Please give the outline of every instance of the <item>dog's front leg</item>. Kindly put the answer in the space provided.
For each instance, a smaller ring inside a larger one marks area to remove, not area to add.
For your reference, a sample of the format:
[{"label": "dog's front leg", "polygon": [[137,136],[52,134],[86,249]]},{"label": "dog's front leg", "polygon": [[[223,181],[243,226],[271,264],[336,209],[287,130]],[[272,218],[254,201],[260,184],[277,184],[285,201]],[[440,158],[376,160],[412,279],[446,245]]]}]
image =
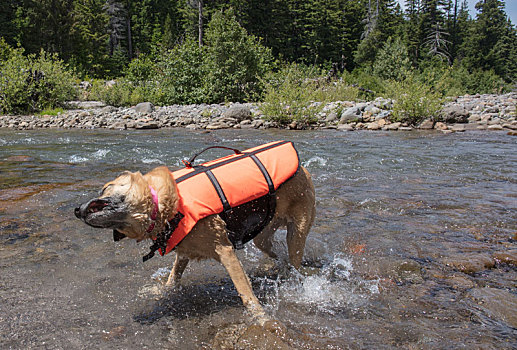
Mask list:
[{"label": "dog's front leg", "polygon": [[216,252],[221,262],[228,272],[244,304],[257,322],[262,325],[269,320],[266,316],[266,314],[253,292],[251,283],[236,255],[232,246],[225,246],[221,245],[216,248]]},{"label": "dog's front leg", "polygon": [[165,286],[170,287],[176,285],[179,281],[180,280],[183,273],[188,264],[189,260],[188,258],[180,256],[179,254],[176,254],[176,256],[174,264],[168,279]]}]

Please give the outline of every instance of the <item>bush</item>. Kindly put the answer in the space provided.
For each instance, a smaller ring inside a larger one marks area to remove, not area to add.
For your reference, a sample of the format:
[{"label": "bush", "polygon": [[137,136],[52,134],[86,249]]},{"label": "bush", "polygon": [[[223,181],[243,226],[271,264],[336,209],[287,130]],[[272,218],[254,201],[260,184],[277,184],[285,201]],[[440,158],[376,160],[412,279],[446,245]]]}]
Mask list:
[{"label": "bush", "polygon": [[317,115],[321,110],[325,103],[334,101],[355,100],[358,98],[358,89],[346,84],[343,80],[339,81],[328,81],[325,75],[320,71],[314,68],[294,64],[284,67],[279,73],[272,73],[265,81],[265,86],[266,90],[262,109],[267,119],[282,124],[288,124],[294,121],[303,124],[310,124],[317,121]]},{"label": "bush", "polygon": [[130,106],[135,105],[141,102],[146,102],[150,101],[154,103],[158,99],[156,95],[156,89],[148,84],[139,85],[125,78],[116,79],[113,84],[108,84],[104,81],[100,80],[96,80],[92,82],[92,87],[88,97],[89,100],[99,100],[111,106]]},{"label": "bush", "polygon": [[389,97],[394,100],[393,111],[393,121],[404,122],[410,125],[415,125],[427,118],[433,118],[437,116],[441,108],[443,102],[443,98],[439,93],[435,92],[431,86],[421,82],[411,73],[403,82],[392,81],[388,83]]},{"label": "bush", "polygon": [[204,49],[199,47],[197,43],[191,40],[187,40],[184,44],[176,46],[175,48],[162,54],[157,65],[159,79],[158,86],[161,104],[190,104],[208,102],[207,96],[208,92],[206,86],[207,68],[204,59]]},{"label": "bush", "polygon": [[42,51],[38,57],[34,55],[25,56],[22,49],[15,49],[11,51],[6,60],[0,63],[0,113],[21,113],[36,112],[46,108],[54,108],[60,106],[66,101],[72,99],[76,96],[77,92],[75,88],[75,79],[73,75],[66,67],[62,61],[58,59],[56,54],[52,55]]}]

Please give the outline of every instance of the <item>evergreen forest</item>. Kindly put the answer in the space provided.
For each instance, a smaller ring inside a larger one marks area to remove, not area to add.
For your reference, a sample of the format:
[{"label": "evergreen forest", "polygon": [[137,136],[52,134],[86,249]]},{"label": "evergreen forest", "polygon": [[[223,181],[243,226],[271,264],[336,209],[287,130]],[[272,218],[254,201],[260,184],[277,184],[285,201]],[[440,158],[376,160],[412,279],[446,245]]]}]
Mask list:
[{"label": "evergreen forest", "polygon": [[[128,105],[147,100],[157,104],[174,104],[266,100],[272,91],[295,88],[308,82],[339,81],[358,88],[357,95],[367,98],[393,91],[391,84],[398,83],[425,85],[427,93],[443,96],[467,93],[501,92],[513,88],[517,78],[517,30],[506,14],[504,0],[478,0],[474,16],[469,15],[466,0],[405,0],[404,11],[396,0],[162,0],[2,0],[0,7],[0,112],[7,113],[38,110],[59,105],[60,101],[76,93],[78,81],[91,81],[87,97],[101,99],[113,105]],[[310,86],[317,91],[320,82]],[[114,80],[116,84],[104,84],[108,80]]]}]

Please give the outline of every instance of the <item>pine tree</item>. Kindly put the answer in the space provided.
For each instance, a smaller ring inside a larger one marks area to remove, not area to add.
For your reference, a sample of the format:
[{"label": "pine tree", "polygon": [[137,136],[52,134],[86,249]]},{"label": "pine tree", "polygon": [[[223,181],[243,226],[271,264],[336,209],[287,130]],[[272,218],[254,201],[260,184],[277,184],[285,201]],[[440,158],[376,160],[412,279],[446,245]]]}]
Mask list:
[{"label": "pine tree", "polygon": [[499,75],[509,82],[515,79],[516,64],[514,60],[517,40],[515,29],[507,18],[504,9],[504,2],[500,0],[483,0],[476,3],[476,9],[479,11],[474,22],[471,27],[469,33],[468,38],[463,48],[465,57],[464,62],[471,70],[476,69],[483,69],[488,70],[492,69]]},{"label": "pine tree", "polygon": [[366,18],[363,22],[365,23],[365,29],[361,36],[361,41],[355,54],[355,62],[360,65],[373,63],[378,52],[384,45],[390,37],[397,37],[402,35],[404,19],[399,4],[394,0],[369,0],[368,13]]}]

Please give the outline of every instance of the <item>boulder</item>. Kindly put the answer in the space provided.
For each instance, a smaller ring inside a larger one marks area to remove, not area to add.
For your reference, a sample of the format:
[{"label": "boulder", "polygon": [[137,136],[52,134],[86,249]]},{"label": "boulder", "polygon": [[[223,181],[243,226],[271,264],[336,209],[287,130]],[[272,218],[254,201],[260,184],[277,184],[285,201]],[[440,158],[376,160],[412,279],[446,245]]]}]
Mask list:
[{"label": "boulder", "polygon": [[251,119],[252,114],[250,108],[244,105],[236,104],[238,105],[234,105],[228,109],[222,114],[225,119],[232,118],[238,121],[236,122],[241,122],[242,120]]},{"label": "boulder", "polygon": [[356,106],[355,107],[351,107],[347,109],[341,114],[340,123],[344,124],[349,122],[356,121],[361,119],[361,109]]},{"label": "boulder", "polygon": [[448,105],[443,108],[440,113],[445,122],[450,123],[467,123],[468,121],[469,116],[469,112],[465,107],[457,105]]},{"label": "boulder", "polygon": [[154,110],[154,106],[152,103],[148,102],[144,102],[137,104],[133,109],[137,112],[143,114],[148,114],[153,112]]}]

